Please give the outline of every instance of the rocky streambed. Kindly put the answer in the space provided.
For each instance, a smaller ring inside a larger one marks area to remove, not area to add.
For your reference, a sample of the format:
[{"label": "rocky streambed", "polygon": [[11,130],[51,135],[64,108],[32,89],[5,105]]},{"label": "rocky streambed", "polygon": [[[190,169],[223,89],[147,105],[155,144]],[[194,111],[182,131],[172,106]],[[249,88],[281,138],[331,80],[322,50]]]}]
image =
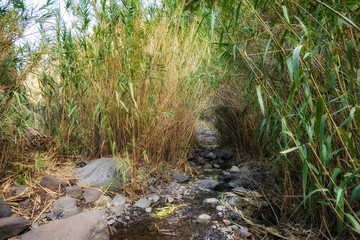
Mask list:
[{"label": "rocky streambed", "polygon": [[[184,174],[173,172],[168,184],[158,184],[155,178],[148,180],[149,189],[146,195],[138,198],[131,198],[124,193],[116,194],[109,194],[104,190],[113,187],[113,178],[118,177],[121,171],[112,158],[100,158],[89,163],[80,162],[75,170],[78,179],[64,181],[58,177],[50,175],[44,176],[38,185],[44,191],[37,197],[48,200],[46,206],[36,209],[29,199],[17,198],[26,192],[26,186],[20,186],[4,194],[12,204],[13,212],[8,205],[0,200],[0,240],[15,236],[15,239],[33,240],[52,239],[76,240],[83,239],[218,239],[239,239],[254,238],[256,233],[246,227],[255,225],[248,218],[259,215],[261,219],[271,224],[275,222],[278,210],[271,207],[268,196],[269,189],[264,192],[262,186],[274,184],[272,179],[267,175],[266,170],[255,169],[249,165],[243,164],[229,152],[218,147],[216,134],[209,129],[203,128],[198,131],[199,147],[189,162],[193,169],[197,171],[196,177]],[[33,211],[29,220],[19,217],[22,211]],[[21,199],[16,204],[10,199]],[[120,176],[124,180],[130,176]],[[12,212],[18,216],[11,216]]]}]

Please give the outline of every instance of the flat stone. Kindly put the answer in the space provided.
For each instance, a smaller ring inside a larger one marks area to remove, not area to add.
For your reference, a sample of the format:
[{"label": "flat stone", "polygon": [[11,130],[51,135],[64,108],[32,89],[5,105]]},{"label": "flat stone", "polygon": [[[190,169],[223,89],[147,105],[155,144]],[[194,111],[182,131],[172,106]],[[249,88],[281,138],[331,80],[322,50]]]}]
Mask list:
[{"label": "flat stone", "polygon": [[229,171],[231,173],[240,173],[241,172],[239,168],[240,167],[234,166],[233,165]]},{"label": "flat stone", "polygon": [[12,211],[10,207],[0,198],[0,218],[9,217],[12,215]]},{"label": "flat stone", "polygon": [[0,219],[0,240],[2,240],[13,237],[18,235],[28,227],[28,224],[25,219],[21,217],[17,217],[13,216],[14,217],[5,217]]},{"label": "flat stone", "polygon": [[[79,179],[80,184],[87,184],[91,186],[102,187],[111,184],[117,175],[116,167],[114,158],[107,158],[103,157],[93,161],[87,165],[81,168],[78,168],[74,170],[77,175]],[[120,168],[119,175],[120,179],[122,179],[121,174],[122,172]]]},{"label": "flat stone", "polygon": [[174,182],[175,181],[176,181],[180,183],[188,182],[190,179],[191,178],[187,175],[181,174],[175,172],[173,175]]},{"label": "flat stone", "polygon": [[208,189],[212,190],[216,188],[216,187],[221,184],[217,181],[211,178],[206,178],[208,179],[198,180],[197,183],[199,188],[202,189]]},{"label": "flat stone", "polygon": [[40,185],[46,188],[48,188],[55,191],[58,190],[61,183],[55,176],[49,175],[45,175],[42,179],[40,183]]},{"label": "flat stone", "polygon": [[126,205],[124,204],[127,202],[127,198],[120,194],[119,194],[115,196],[112,201],[113,201],[114,206]]},{"label": "flat stone", "polygon": [[92,203],[96,201],[102,196],[102,192],[96,189],[88,189],[84,190],[84,191],[82,195],[84,198],[86,203]]},{"label": "flat stone", "polygon": [[207,198],[209,199],[205,199],[204,202],[206,203],[215,204],[219,202],[218,199],[214,198]]},{"label": "flat stone", "polygon": [[68,218],[54,221],[48,224],[43,225],[22,235],[21,238],[23,240],[47,240],[51,239],[64,240],[94,240],[109,239],[109,233],[103,211],[97,210],[90,210],[73,216]]},{"label": "flat stone", "polygon": [[146,208],[150,207],[151,203],[147,198],[142,198],[138,200],[135,204],[135,206],[142,208]]},{"label": "flat stone", "polygon": [[211,218],[211,216],[206,214],[202,214],[198,216],[198,220],[204,222],[208,222]]},{"label": "flat stone", "polygon": [[213,167],[216,168],[220,168],[220,165],[216,164],[213,164]]},{"label": "flat stone", "polygon": [[53,208],[57,210],[68,211],[69,211],[76,208],[77,207],[75,198],[69,197],[60,197],[60,198],[56,200],[53,204]]},{"label": "flat stone", "polygon": [[222,171],[222,174],[226,176],[230,175],[230,173],[226,171]]},{"label": "flat stone", "polygon": [[81,187],[76,185],[77,186],[68,187],[65,189],[65,193],[67,196],[77,198],[81,196],[83,192],[82,188]]}]

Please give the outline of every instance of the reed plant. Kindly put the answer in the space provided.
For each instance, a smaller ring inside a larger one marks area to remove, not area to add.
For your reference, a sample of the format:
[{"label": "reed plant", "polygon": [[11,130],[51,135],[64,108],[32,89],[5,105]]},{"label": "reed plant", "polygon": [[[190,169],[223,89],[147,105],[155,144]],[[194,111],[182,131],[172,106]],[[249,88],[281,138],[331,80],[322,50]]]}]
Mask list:
[{"label": "reed plant", "polygon": [[[360,72],[359,44],[360,40],[359,10],[360,6],[359,1],[305,1],[299,0],[275,1],[264,1],[250,0],[238,1],[234,0],[209,5],[209,15],[214,14],[214,22],[212,31],[216,32],[217,51],[221,57],[229,63],[229,74],[236,75],[230,82],[239,86],[238,94],[258,102],[255,114],[259,116],[258,131],[259,140],[264,143],[263,148],[271,148],[276,154],[274,164],[282,173],[284,199],[281,209],[284,216],[305,208],[305,221],[319,222],[319,229],[327,236],[341,238],[349,235],[357,239],[360,233],[359,204],[359,131],[358,126],[360,118],[359,104]],[[294,197],[300,192],[303,200],[296,201]],[[238,116],[238,122],[245,119]]]},{"label": "reed plant", "polygon": [[137,172],[146,169],[148,173],[153,171],[162,172],[164,166],[183,168],[186,162],[186,157],[191,144],[195,121],[206,94],[206,86],[197,74],[200,68],[209,57],[209,47],[207,38],[197,35],[197,20],[186,18],[182,3],[176,1],[160,6],[155,4],[145,8],[139,0],[113,1],[92,1],[82,0],[77,3],[73,2],[67,5],[67,11],[73,16],[75,25],[69,27],[62,21],[60,11],[56,16],[56,22],[53,27],[55,35],[48,35],[48,52],[42,66],[43,70],[38,72],[42,97],[37,109],[42,122],[42,126],[54,140],[61,154],[94,157],[114,154],[121,163],[131,166],[132,179],[136,180]]}]

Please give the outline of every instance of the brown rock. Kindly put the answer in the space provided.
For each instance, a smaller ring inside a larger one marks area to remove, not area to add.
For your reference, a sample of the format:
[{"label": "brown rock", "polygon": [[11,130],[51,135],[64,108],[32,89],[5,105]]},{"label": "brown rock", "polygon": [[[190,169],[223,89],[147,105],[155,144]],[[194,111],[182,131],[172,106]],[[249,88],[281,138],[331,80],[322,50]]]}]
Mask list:
[{"label": "brown rock", "polygon": [[48,188],[52,190],[58,190],[61,183],[55,176],[49,175],[47,175],[43,177],[40,183],[40,185],[46,188]]}]

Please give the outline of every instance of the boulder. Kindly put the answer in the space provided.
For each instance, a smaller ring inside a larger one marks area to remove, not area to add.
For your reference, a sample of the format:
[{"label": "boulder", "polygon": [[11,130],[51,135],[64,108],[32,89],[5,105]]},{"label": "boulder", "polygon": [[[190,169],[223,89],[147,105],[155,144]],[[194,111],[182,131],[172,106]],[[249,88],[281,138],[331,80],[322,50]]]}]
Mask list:
[{"label": "boulder", "polygon": [[17,217],[13,216],[14,217],[9,217],[1,218],[0,221],[0,240],[3,240],[8,238],[13,237],[18,235],[28,227],[28,225],[25,219],[21,217]]},{"label": "boulder", "polygon": [[[87,165],[81,168],[78,168],[74,170],[80,180],[80,184],[87,184],[91,186],[102,187],[111,184],[117,175],[116,167],[114,158],[107,158],[103,157],[93,161]],[[119,175],[122,174],[120,168]],[[119,179],[123,179],[123,177],[119,176]],[[127,180],[131,177],[127,176]]]},{"label": "boulder", "polygon": [[9,206],[0,198],[0,218],[8,217],[12,215],[12,212]]},{"label": "boulder", "polygon": [[22,235],[21,238],[23,240],[47,240],[51,239],[62,240],[104,240],[109,239],[109,233],[103,211],[97,210],[90,210],[73,216],[68,218],[54,221],[48,224],[43,225]]}]

